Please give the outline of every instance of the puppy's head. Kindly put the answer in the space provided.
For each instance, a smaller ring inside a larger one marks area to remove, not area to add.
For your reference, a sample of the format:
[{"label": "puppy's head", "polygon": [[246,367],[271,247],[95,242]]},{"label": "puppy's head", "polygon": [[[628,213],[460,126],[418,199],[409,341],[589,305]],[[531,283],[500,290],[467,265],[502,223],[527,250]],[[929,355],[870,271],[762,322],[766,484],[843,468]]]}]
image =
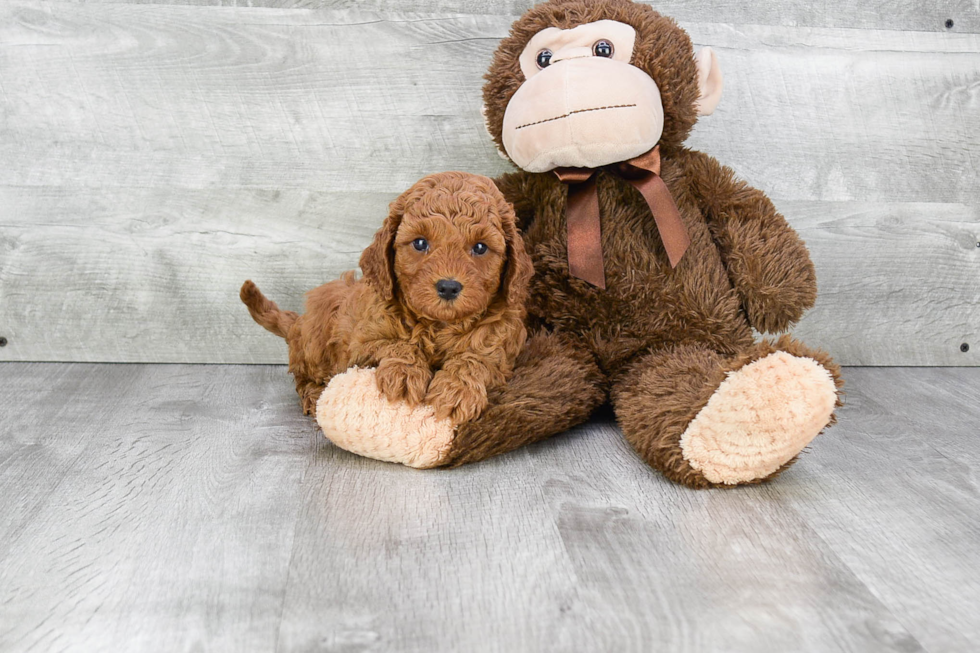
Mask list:
[{"label": "puppy's head", "polygon": [[498,301],[521,306],[524,302],[533,268],[516,227],[513,209],[489,178],[460,172],[447,172],[426,176],[393,202],[387,219],[361,257],[360,264],[365,277],[387,300],[397,298],[413,313],[421,317],[446,322],[458,321],[482,313]]}]

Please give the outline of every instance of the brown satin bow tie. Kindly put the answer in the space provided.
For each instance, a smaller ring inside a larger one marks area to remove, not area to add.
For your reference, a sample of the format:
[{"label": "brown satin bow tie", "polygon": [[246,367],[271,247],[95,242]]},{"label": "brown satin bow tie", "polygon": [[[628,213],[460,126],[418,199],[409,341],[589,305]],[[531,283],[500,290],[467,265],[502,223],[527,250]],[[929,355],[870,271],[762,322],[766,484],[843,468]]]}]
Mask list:
[{"label": "brown satin bow tie", "polygon": [[[553,171],[562,182],[568,185],[566,213],[569,271],[571,275],[605,290],[605,280],[601,239],[600,215],[595,175],[597,169],[583,168],[558,168]],[[661,164],[659,145],[647,153],[631,160],[602,168],[623,178],[641,192],[652,213],[672,268],[677,266],[690,243],[690,239],[669,191],[660,176]]]}]

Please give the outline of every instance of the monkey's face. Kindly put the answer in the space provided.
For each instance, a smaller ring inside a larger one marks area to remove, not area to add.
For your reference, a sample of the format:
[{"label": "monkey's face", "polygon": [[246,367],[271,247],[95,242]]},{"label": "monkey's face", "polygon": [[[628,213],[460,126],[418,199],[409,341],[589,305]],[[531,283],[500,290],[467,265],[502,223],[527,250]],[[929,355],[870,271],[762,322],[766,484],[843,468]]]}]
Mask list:
[{"label": "monkey's face", "polygon": [[510,33],[499,45],[486,78],[483,94],[486,127],[503,153],[527,172],[544,172],[560,167],[594,168],[631,159],[659,145],[668,151],[681,146],[699,116],[711,113],[721,97],[722,79],[716,55],[706,46],[696,56],[689,36],[671,19],[654,11],[649,5],[627,0],[549,0],[530,9],[512,27]]},{"label": "monkey's face", "polygon": [[559,167],[595,167],[629,159],[647,152],[657,144],[663,131],[664,114],[659,87],[647,73],[631,64],[637,31],[631,26],[614,20],[601,20],[569,29],[548,28],[539,32],[527,43],[519,59],[525,81],[511,99],[504,114],[502,136],[507,155],[520,167],[530,172],[543,172]]}]

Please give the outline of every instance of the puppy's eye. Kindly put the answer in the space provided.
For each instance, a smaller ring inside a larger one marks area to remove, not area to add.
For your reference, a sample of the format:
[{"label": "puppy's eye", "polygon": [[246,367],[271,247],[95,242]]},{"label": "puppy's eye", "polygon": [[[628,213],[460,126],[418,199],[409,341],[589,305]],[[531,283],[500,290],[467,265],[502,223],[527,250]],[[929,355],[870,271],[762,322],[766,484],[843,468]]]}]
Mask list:
[{"label": "puppy's eye", "polygon": [[472,247],[472,251],[474,255],[480,256],[484,255],[488,251],[488,247],[485,243],[479,242]]},{"label": "puppy's eye", "polygon": [[537,66],[542,69],[550,65],[551,59],[553,53],[547,49],[543,49],[537,54],[536,61]]},{"label": "puppy's eye", "polygon": [[413,247],[416,251],[423,252],[429,250],[429,244],[427,240],[423,238],[418,238],[411,242]]},{"label": "puppy's eye", "polygon": [[614,49],[612,43],[602,38],[593,45],[593,52],[595,56],[610,58],[613,56]]}]

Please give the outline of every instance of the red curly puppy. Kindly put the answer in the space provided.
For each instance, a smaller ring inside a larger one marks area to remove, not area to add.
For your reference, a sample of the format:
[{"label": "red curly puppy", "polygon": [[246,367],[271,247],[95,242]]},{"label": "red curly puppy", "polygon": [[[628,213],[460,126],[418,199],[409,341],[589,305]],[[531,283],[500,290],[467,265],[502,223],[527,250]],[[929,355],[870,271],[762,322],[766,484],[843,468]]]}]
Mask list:
[{"label": "red curly puppy", "polygon": [[305,315],[280,310],[247,280],[239,293],[256,322],[289,342],[289,364],[305,414],[313,414],[319,395],[331,378],[353,366],[375,366],[378,389],[390,400],[433,405],[437,418],[450,418],[457,424],[476,418],[487,405],[487,388],[505,384],[526,337],[524,324],[527,289],[533,268],[515,224],[514,211],[489,178],[456,171],[426,176],[392,203],[387,219],[359,260],[364,277],[357,281],[352,271],[307,293]]}]

